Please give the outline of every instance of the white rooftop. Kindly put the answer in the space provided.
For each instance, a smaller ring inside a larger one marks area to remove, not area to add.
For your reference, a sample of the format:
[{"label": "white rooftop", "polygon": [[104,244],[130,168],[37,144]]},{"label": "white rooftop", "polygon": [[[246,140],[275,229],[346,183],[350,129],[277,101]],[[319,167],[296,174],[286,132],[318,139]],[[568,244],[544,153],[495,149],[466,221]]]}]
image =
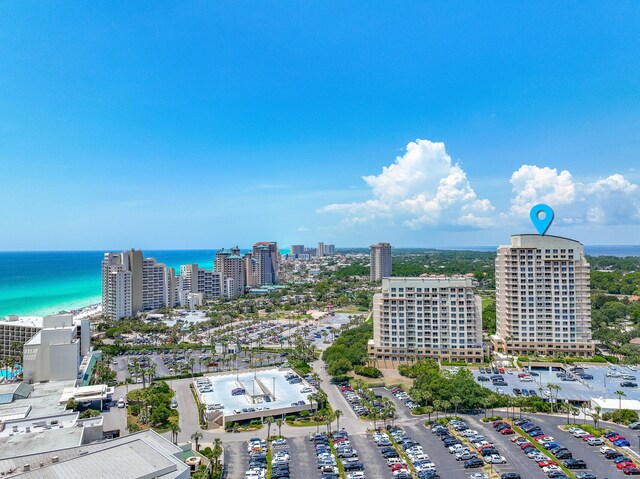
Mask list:
[{"label": "white rooftop", "polygon": [[25,316],[11,315],[9,316],[5,316],[1,321],[0,319],[0,324],[4,324],[14,326],[41,328],[43,327],[43,316]]}]

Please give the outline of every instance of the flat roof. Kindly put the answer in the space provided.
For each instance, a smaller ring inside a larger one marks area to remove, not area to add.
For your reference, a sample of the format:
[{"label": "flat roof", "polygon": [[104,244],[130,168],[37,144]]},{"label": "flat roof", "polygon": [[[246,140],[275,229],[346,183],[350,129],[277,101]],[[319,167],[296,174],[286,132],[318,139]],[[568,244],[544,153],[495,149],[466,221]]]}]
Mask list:
[{"label": "flat roof", "polygon": [[[93,479],[107,479],[131,477],[149,477],[167,479],[180,477],[187,473],[189,468],[181,459],[183,450],[153,431],[147,430],[116,439],[89,444],[83,446],[51,448],[44,452],[18,455],[0,460],[0,473],[7,477],[18,476],[22,478],[69,479],[83,479],[89,476]],[[29,464],[29,471],[23,471],[24,464]]]},{"label": "flat roof", "polygon": [[0,325],[8,325],[13,326],[24,327],[43,328],[43,316],[25,316],[9,315],[11,316],[6,316],[0,321]]}]

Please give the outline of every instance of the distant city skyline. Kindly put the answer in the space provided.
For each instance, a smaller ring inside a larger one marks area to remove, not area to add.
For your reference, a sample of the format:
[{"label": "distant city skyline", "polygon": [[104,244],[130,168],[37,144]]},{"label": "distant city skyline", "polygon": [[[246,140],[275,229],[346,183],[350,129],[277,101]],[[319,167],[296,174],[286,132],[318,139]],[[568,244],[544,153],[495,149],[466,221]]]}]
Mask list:
[{"label": "distant city skyline", "polygon": [[640,38],[637,34],[638,2],[520,3],[503,2],[451,4],[343,2],[259,4],[240,1],[229,4],[155,2],[151,4],[116,1],[101,5],[2,3],[0,32],[0,103],[4,115],[0,122],[0,251],[40,250],[202,249],[217,245],[252,245],[256,237],[277,241],[279,245],[328,243],[341,247],[364,247],[382,241],[401,247],[489,246],[508,243],[511,234],[535,232],[527,211],[536,202],[549,203],[557,216],[548,233],[576,239],[587,245],[637,244],[640,236]]}]

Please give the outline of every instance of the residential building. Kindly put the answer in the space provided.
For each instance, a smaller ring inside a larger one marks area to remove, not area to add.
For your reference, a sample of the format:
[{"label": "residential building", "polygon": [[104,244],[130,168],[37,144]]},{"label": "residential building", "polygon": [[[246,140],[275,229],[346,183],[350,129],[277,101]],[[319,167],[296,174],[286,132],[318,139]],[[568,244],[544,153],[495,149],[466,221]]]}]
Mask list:
[{"label": "residential building", "polygon": [[319,241],[317,248],[317,256],[319,257],[323,257],[324,255],[324,243],[320,242]]},{"label": "residential building", "polygon": [[370,277],[371,281],[381,281],[383,278],[391,276],[392,269],[391,246],[389,243],[379,243],[370,246]]},{"label": "residential building", "polygon": [[186,305],[185,300],[188,293],[197,294],[202,294],[203,298],[212,299],[221,298],[224,293],[224,281],[222,271],[212,271],[201,268],[196,264],[188,264],[186,265],[181,265],[180,272],[180,278],[178,281],[182,284],[178,287],[180,302],[181,305]]},{"label": "residential building", "polygon": [[323,246],[324,252],[323,250],[324,255],[335,255],[335,245],[333,244],[324,244]]},{"label": "residential building", "polygon": [[25,343],[33,337],[42,327],[42,317],[21,317],[17,315],[11,315],[5,317],[0,323],[0,360],[19,357]]},{"label": "residential building", "polygon": [[304,245],[291,245],[290,252],[290,256],[294,257],[292,258],[297,258],[299,254],[300,255],[301,255],[305,253],[305,249]]},{"label": "residential building", "polygon": [[85,319],[75,322],[71,314],[61,314],[42,318],[42,329],[23,345],[23,379],[28,382],[36,382],[60,380],[76,380],[79,367],[82,357],[89,351],[90,339],[89,319]]},{"label": "residential building", "polygon": [[133,316],[141,311],[156,309],[166,305],[175,306],[175,272],[171,269],[151,258],[144,259],[142,251],[134,249],[117,253],[105,253],[102,263],[102,313],[112,319],[120,319],[127,316]]},{"label": "residential building", "polygon": [[522,234],[512,236],[511,245],[498,247],[496,262],[496,301],[497,333],[491,340],[495,349],[506,354],[523,355],[534,354],[554,356],[561,355],[588,357],[595,353],[591,333],[590,268],[585,256],[583,245],[575,240],[550,235]]},{"label": "residential building", "polygon": [[461,277],[382,277],[382,291],[374,295],[373,302],[374,336],[369,342],[368,348],[369,356],[381,368],[395,368],[398,364],[412,362],[421,357],[428,357],[440,360],[450,361],[481,362],[483,358],[482,335],[482,317],[481,298],[474,294],[474,284],[472,278]]},{"label": "residential building", "polygon": [[259,286],[258,281],[258,271],[257,260],[253,256],[251,252],[246,252],[244,255],[244,260],[245,282],[246,286],[249,287]]},{"label": "residential building", "polygon": [[280,254],[276,242],[258,242],[253,247],[252,255],[257,262],[257,285],[278,284],[279,264]]},{"label": "residential building", "polygon": [[237,247],[230,250],[222,250],[216,253],[214,263],[215,271],[222,275],[224,287],[224,296],[230,298],[240,296],[244,294],[246,285],[245,260],[239,253],[239,249]]}]

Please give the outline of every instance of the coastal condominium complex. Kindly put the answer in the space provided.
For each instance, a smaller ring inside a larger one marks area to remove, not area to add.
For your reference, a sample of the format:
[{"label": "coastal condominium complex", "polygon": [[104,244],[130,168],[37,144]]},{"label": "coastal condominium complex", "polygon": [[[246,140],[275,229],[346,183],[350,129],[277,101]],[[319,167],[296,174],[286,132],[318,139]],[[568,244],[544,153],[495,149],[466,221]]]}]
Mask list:
[{"label": "coastal condominium complex", "polygon": [[319,257],[323,257],[325,253],[324,248],[324,244],[323,242],[319,242],[317,248],[317,256]]},{"label": "coastal condominium complex", "polygon": [[103,314],[112,319],[118,319],[129,316],[133,316],[139,312],[145,310],[157,309],[162,306],[175,304],[175,272],[163,264],[158,263],[152,258],[144,259],[142,251],[134,249],[118,253],[105,253],[102,262],[102,308]]},{"label": "coastal condominium complex", "polygon": [[474,285],[470,277],[382,277],[382,291],[373,297],[374,338],[369,341],[368,350],[369,356],[380,368],[395,368],[398,364],[414,361],[421,357],[428,357],[440,360],[453,361],[481,362],[483,358],[481,297],[474,295]]},{"label": "coastal condominium complex", "polygon": [[240,251],[237,247],[230,250],[222,250],[216,253],[214,264],[215,264],[215,271],[221,274],[224,279],[224,296],[230,298],[243,295],[245,292],[246,282],[245,263],[246,259],[240,256]]},{"label": "coastal condominium complex", "polygon": [[208,270],[201,268],[196,264],[188,264],[186,265],[181,265],[180,272],[180,276],[178,279],[178,301],[182,304],[186,304],[186,300],[182,299],[187,293],[200,294],[205,298],[221,298],[223,295],[224,284],[222,272]]},{"label": "coastal condominium complex", "polygon": [[388,243],[380,243],[370,246],[370,277],[371,281],[380,281],[382,278],[391,276],[392,267],[391,252],[391,245]]},{"label": "coastal condominium complex", "polygon": [[252,254],[257,263],[256,264],[257,271],[256,272],[257,277],[256,281],[259,286],[278,283],[279,267],[280,254],[276,242],[259,242],[253,245]]},{"label": "coastal condominium complex", "polygon": [[326,255],[334,255],[335,253],[335,245],[333,244],[324,244],[323,247],[323,254]]},{"label": "coastal condominium complex", "polygon": [[521,234],[512,236],[511,245],[498,247],[496,263],[496,299],[497,333],[492,338],[493,347],[498,351],[509,354],[526,354],[590,356],[595,352],[591,335],[590,268],[585,257],[583,245],[575,240],[550,235]]},{"label": "coastal condominium complex", "polygon": [[0,360],[4,360],[10,358],[18,358],[22,350],[24,344],[34,336],[42,327],[42,317],[20,317],[16,315],[12,315],[6,317],[0,321]]}]

